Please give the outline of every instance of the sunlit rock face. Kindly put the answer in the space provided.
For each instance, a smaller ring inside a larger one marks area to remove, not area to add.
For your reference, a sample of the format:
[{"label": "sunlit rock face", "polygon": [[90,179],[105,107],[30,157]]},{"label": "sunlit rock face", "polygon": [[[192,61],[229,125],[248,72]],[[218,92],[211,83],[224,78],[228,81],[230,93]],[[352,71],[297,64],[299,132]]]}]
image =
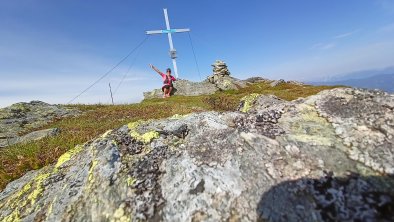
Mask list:
[{"label": "sunlit rock face", "polygon": [[[174,88],[171,94],[174,95],[189,96],[208,95],[213,94],[217,91],[219,90],[216,86],[206,81],[200,82],[194,82],[187,80],[183,80],[181,79],[174,82],[173,83]],[[161,98],[162,98],[163,94],[162,89],[155,89],[151,91],[143,93],[144,97],[144,99]]]},{"label": "sunlit rock face", "polygon": [[245,102],[238,107],[243,112],[206,112],[144,122],[137,122],[109,131],[100,137],[74,148],[62,156],[56,164],[29,173],[8,185],[0,194],[0,221],[180,221],[394,221],[393,173],[394,159],[394,95],[375,91],[339,88],[325,91],[313,96],[288,102],[273,96],[254,96],[247,101],[248,108],[244,109]]}]

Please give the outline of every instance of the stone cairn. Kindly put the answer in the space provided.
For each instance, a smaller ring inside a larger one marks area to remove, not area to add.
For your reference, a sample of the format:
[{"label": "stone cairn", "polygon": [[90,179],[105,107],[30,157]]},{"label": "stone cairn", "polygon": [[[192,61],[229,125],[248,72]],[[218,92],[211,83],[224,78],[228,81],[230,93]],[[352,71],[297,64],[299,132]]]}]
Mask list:
[{"label": "stone cairn", "polygon": [[230,74],[230,73],[226,64],[226,63],[220,60],[216,60],[214,64],[212,64],[213,69],[213,73],[214,75],[227,76],[225,75],[229,76]]},{"label": "stone cairn", "polygon": [[217,61],[213,64],[212,65],[213,69],[213,73],[212,75],[207,77],[208,81],[212,83],[216,83],[217,80],[222,77],[229,76],[230,76],[230,73],[226,64],[226,63],[220,60],[215,60]]}]

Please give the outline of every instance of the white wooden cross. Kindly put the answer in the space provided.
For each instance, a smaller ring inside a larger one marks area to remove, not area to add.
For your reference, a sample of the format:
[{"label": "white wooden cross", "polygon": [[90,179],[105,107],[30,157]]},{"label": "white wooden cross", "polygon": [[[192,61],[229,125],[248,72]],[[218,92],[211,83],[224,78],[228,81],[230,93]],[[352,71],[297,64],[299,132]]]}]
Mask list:
[{"label": "white wooden cross", "polygon": [[163,9],[164,11],[165,20],[166,24],[166,29],[164,30],[160,30],[146,31],[146,34],[163,34],[167,33],[170,47],[170,56],[172,60],[173,65],[176,78],[178,78],[178,73],[176,61],[177,56],[176,55],[176,51],[173,45],[171,32],[172,33],[187,32],[188,32],[191,30],[187,28],[185,29],[171,29],[170,26],[167,11],[167,9]]}]

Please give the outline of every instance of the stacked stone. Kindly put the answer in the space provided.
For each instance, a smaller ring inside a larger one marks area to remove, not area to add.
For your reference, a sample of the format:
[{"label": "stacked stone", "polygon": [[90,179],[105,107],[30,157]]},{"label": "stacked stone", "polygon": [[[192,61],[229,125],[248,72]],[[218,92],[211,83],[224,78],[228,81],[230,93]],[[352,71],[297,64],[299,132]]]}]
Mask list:
[{"label": "stacked stone", "polygon": [[213,65],[212,63],[213,69],[213,75],[225,76],[229,76],[230,74],[230,73],[226,64],[226,63],[220,60],[216,60],[216,61]]},{"label": "stacked stone", "polygon": [[227,67],[226,63],[220,60],[216,60],[216,61],[213,65],[212,63],[213,70],[213,74],[207,77],[208,81],[213,84],[216,84],[220,78],[221,79],[223,77],[229,77],[230,75],[230,73]]}]

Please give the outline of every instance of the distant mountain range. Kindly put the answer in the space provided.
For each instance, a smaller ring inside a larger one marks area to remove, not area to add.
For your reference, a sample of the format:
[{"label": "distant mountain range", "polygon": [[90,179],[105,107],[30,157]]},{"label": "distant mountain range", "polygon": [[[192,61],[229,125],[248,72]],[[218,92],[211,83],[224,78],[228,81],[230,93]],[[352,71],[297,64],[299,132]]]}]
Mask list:
[{"label": "distant mountain range", "polygon": [[340,75],[335,76],[330,78],[325,81],[313,82],[308,82],[309,84],[316,85],[343,85],[362,88],[374,89],[378,89],[383,90],[387,92],[394,93],[394,67],[390,67],[380,70],[367,70],[356,72]]}]

